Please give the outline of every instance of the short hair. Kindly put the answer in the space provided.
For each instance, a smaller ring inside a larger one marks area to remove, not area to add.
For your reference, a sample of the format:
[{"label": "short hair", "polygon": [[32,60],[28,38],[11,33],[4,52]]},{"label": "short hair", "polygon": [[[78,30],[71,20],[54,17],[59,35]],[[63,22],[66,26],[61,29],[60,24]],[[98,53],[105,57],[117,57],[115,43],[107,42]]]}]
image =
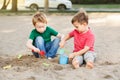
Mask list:
[{"label": "short hair", "polygon": [[77,21],[78,22],[81,24],[85,22],[88,24],[88,16],[86,12],[87,11],[84,11],[80,9],[80,11],[74,15],[74,16],[71,21],[72,24]]},{"label": "short hair", "polygon": [[37,12],[33,15],[32,22],[35,27],[35,24],[38,22],[47,23],[47,19],[45,14],[41,12]]}]

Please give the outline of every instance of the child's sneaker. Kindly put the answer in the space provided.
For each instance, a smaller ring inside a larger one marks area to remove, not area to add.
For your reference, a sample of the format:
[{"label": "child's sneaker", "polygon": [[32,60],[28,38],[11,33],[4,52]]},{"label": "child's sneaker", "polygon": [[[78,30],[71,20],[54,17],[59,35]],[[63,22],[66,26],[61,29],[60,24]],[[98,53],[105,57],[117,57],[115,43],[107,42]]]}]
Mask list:
[{"label": "child's sneaker", "polygon": [[50,60],[53,58],[49,57],[47,58]]}]

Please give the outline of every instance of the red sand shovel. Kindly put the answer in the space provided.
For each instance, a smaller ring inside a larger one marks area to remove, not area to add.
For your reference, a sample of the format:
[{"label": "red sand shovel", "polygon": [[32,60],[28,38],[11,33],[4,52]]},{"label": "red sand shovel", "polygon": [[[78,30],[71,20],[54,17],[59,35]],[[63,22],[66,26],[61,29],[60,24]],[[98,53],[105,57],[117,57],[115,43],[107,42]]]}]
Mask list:
[{"label": "red sand shovel", "polygon": [[45,52],[44,51],[40,51],[40,53],[39,53],[42,58],[45,58]]},{"label": "red sand shovel", "polygon": [[[45,58],[45,52],[41,50],[38,54],[42,57],[40,58]],[[34,52],[34,50],[31,51]]]}]

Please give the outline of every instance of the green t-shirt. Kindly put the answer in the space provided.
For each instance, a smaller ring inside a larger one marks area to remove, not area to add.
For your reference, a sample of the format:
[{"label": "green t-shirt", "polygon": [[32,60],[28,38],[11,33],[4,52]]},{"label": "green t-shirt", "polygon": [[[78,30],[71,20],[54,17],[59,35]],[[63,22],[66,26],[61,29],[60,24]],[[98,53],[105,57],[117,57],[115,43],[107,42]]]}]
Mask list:
[{"label": "green t-shirt", "polygon": [[36,37],[41,36],[44,40],[46,42],[50,42],[51,41],[51,37],[52,35],[55,36],[59,33],[58,32],[48,26],[47,26],[45,31],[43,32],[45,33],[40,33],[35,29],[33,29],[29,37],[29,39],[32,39],[33,41],[33,45],[34,43],[34,39],[35,41]]}]

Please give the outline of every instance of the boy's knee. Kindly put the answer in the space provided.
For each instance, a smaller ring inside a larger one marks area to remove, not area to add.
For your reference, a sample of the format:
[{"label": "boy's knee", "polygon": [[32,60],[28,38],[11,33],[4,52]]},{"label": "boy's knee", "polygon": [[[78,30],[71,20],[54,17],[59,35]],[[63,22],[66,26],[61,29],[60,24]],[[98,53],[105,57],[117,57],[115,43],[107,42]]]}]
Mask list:
[{"label": "boy's knee", "polygon": [[34,46],[38,48],[39,48],[39,47],[44,45],[44,39],[40,36],[36,38],[35,41]]},{"label": "boy's knee", "polygon": [[35,40],[42,40],[44,39],[40,36],[38,36],[38,38],[37,36]]},{"label": "boy's knee", "polygon": [[83,57],[81,56],[77,56],[73,59],[76,60],[76,64],[78,61],[79,65],[81,65],[83,64]]},{"label": "boy's knee", "polygon": [[59,43],[60,41],[60,39],[59,38],[55,38],[54,41]]},{"label": "boy's knee", "polygon": [[44,39],[40,36],[38,36],[35,40],[36,45],[37,44],[41,44],[44,43]]},{"label": "boy's knee", "polygon": [[92,53],[88,53],[84,55],[84,58],[87,63],[89,61],[94,62],[95,57],[94,57]]},{"label": "boy's knee", "polygon": [[59,45],[60,39],[59,38],[55,38],[53,41],[53,44],[57,46]]}]

